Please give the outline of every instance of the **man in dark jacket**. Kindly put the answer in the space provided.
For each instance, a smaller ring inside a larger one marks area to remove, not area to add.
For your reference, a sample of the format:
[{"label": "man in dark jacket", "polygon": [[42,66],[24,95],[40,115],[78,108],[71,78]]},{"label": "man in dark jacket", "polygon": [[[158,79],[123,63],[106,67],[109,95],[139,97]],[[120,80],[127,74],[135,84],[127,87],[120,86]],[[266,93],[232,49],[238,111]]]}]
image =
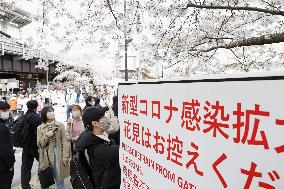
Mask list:
[{"label": "man in dark jacket", "polygon": [[35,100],[31,100],[27,102],[27,106],[28,110],[24,116],[26,117],[29,134],[29,141],[25,141],[25,145],[23,148],[22,160],[21,175],[21,184],[23,189],[29,189],[31,188],[29,183],[31,179],[31,170],[33,165],[34,159],[38,160],[39,156],[37,144],[37,128],[42,122],[39,114],[36,113],[38,102]]},{"label": "man in dark jacket", "polygon": [[0,152],[0,188],[3,189],[11,189],[11,186],[14,173],[13,166],[14,168],[15,159],[14,152],[12,144],[8,127],[5,124],[7,121],[9,117],[9,108],[10,108],[9,104],[3,101],[0,101]]},{"label": "man in dark jacket", "polygon": [[104,107],[92,107],[86,109],[82,117],[84,123],[88,130],[81,135],[77,141],[76,148],[77,152],[86,149],[89,157],[89,161],[92,172],[93,178],[95,184],[97,188],[112,189],[120,189],[121,176],[119,164],[119,145],[111,145],[110,141],[104,133],[109,127],[107,119],[104,115],[108,108]]},{"label": "man in dark jacket", "polygon": [[93,106],[100,106],[100,98],[96,97],[94,97],[95,105]]},{"label": "man in dark jacket", "polygon": [[85,100],[86,105],[85,106],[83,110],[84,110],[95,105],[95,101],[93,97],[92,96],[88,96]]}]

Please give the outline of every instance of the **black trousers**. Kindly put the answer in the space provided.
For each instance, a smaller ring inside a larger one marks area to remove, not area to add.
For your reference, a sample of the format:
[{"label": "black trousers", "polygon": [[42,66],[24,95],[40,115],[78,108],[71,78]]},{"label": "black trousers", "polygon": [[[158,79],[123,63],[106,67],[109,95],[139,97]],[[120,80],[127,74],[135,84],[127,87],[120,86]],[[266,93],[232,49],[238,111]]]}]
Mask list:
[{"label": "black trousers", "polygon": [[29,189],[31,188],[29,182],[30,184],[31,176],[31,170],[33,165],[34,159],[37,159],[38,161],[38,157],[36,157],[36,155],[29,150],[27,149],[23,149],[22,158],[21,175],[21,185],[23,189]]},{"label": "black trousers", "polygon": [[68,120],[72,111],[72,105],[67,105],[67,119],[65,120]]},{"label": "black trousers", "polygon": [[11,170],[6,170],[8,171],[0,172],[0,183],[1,189],[11,189],[11,186],[14,174],[14,170],[10,171]]}]

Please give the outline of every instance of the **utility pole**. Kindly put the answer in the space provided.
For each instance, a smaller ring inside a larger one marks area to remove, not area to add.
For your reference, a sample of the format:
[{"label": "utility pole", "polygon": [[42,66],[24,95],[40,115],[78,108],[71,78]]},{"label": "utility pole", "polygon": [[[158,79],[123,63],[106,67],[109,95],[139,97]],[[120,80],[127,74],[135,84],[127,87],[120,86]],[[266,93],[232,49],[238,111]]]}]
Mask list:
[{"label": "utility pole", "polygon": [[47,68],[46,72],[46,76],[47,84],[47,91],[49,88],[48,75],[49,70]]},{"label": "utility pole", "polygon": [[[41,36],[43,40],[44,31],[45,19],[45,5],[46,1],[44,0],[43,3],[43,11],[42,18],[43,16],[42,27],[42,36]],[[46,68],[43,70],[46,70],[46,79],[47,91],[49,88],[49,84],[48,79],[49,69],[48,65],[49,67],[48,58],[46,61],[46,66],[45,64]],[[43,58],[42,61],[43,62],[44,62]],[[43,47],[44,46],[40,47],[43,48]]]},{"label": "utility pole", "polygon": [[162,79],[164,76],[164,68],[162,64]]},{"label": "utility pole", "polygon": [[126,0],[124,0],[124,39],[125,45],[124,43],[125,51],[125,81],[128,81],[128,75],[127,60],[127,55],[128,57],[127,53],[127,49],[128,51],[127,47],[128,43],[127,38],[127,28],[126,23],[127,25],[126,20]]}]

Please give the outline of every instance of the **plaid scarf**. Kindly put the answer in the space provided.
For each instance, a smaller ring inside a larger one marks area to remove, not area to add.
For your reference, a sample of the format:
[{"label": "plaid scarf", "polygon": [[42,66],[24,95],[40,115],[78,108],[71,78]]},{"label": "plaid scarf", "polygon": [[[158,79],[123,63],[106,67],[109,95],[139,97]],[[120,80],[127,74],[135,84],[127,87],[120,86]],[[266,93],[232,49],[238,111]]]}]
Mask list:
[{"label": "plaid scarf", "polygon": [[[47,123],[48,131],[53,131],[57,128],[58,128],[57,124],[56,126],[54,121],[53,121],[49,123]],[[53,144],[56,144],[56,137],[53,137],[52,140]]]}]

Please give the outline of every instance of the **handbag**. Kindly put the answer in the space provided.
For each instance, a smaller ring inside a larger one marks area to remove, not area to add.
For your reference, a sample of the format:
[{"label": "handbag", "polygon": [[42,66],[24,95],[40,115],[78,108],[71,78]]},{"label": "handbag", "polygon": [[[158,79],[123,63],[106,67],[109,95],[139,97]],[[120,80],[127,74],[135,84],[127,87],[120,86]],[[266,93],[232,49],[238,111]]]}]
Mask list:
[{"label": "handbag", "polygon": [[[39,170],[38,175],[40,183],[42,188],[47,188],[52,185],[55,184],[53,173],[51,166],[48,166],[48,167],[42,170]],[[48,152],[46,149],[48,160],[50,163],[49,159]]]}]

